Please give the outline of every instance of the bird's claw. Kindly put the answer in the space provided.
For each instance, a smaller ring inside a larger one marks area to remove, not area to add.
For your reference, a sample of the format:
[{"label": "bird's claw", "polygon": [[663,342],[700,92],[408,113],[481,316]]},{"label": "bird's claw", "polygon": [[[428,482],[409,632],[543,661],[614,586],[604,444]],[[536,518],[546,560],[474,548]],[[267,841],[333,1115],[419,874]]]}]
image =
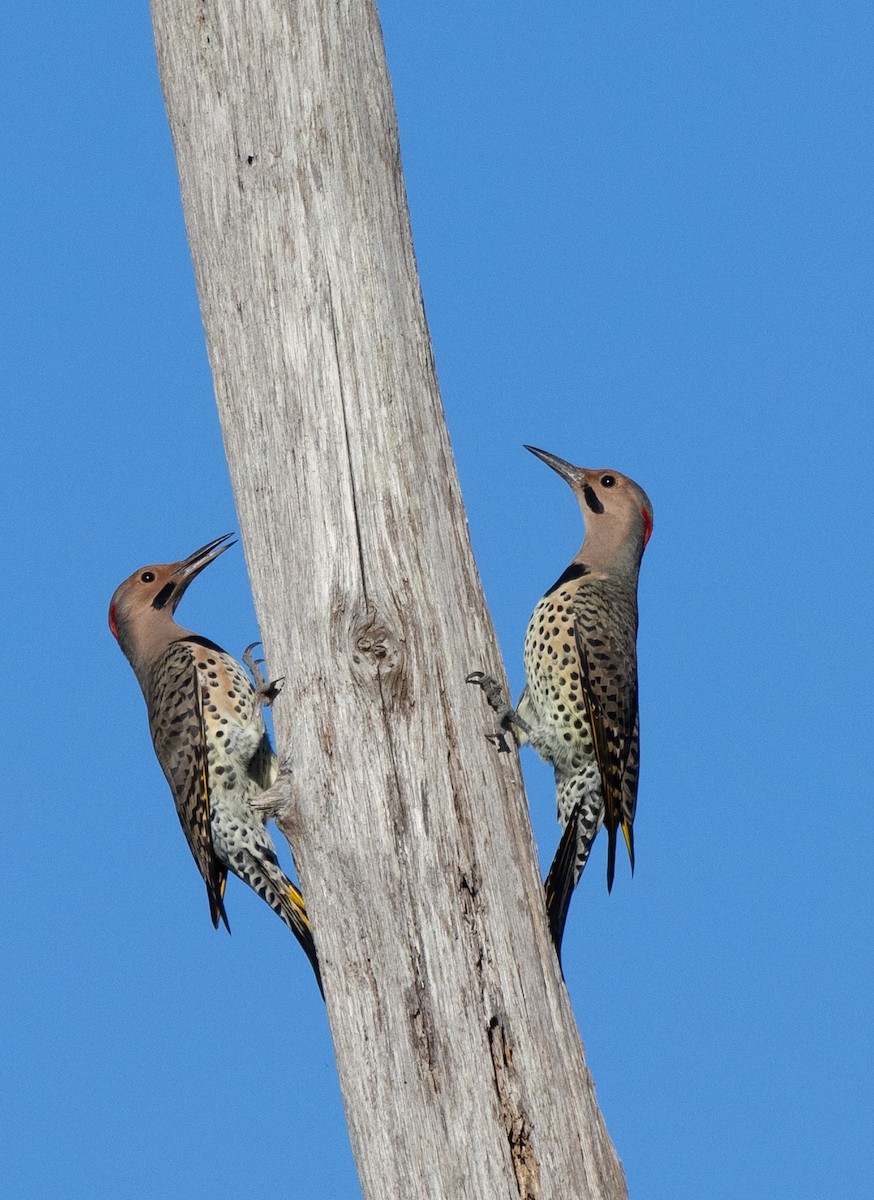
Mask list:
[{"label": "bird's claw", "polygon": [[272,681],[259,684],[256,688],[256,695],[261,705],[270,708],[281,691],[281,686],[285,681],[285,677],[280,677]]},{"label": "bird's claw", "polygon": [[480,686],[488,702],[498,717],[498,723],[494,732],[486,735],[486,739],[495,745],[499,753],[508,753],[510,748],[506,736],[517,718],[514,710],[505,699],[502,687],[498,681],[481,671],[476,671],[467,676],[466,682]]},{"label": "bird's claw", "polygon": [[260,705],[270,708],[281,691],[281,686],[285,681],[285,677],[280,677],[272,681],[267,682],[259,667],[264,663],[264,659],[255,659],[251,652],[262,643],[256,641],[248,646],[243,654],[243,661],[251,673],[255,684],[255,693]]},{"label": "bird's claw", "polygon": [[277,817],[289,806],[291,797],[291,770],[290,765],[286,759],[281,759],[279,766],[279,771],[273,784],[256,798],[249,801],[252,809],[265,815],[265,819],[269,820]]},{"label": "bird's claw", "polygon": [[283,801],[278,796],[271,794],[274,789],[270,788],[257,799],[251,799],[249,802],[251,808],[257,812],[263,814],[266,820],[271,820],[275,818],[283,806]]}]

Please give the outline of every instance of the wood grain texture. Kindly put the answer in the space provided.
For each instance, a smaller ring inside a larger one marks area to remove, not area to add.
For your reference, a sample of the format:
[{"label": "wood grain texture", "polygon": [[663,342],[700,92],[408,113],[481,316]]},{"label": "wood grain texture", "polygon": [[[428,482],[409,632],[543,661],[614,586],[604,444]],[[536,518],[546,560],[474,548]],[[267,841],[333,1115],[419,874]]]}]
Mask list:
[{"label": "wood grain texture", "polygon": [[292,842],[318,945],[346,1112],[364,1195],[370,1200],[401,1198],[566,1200],[626,1196],[623,1173],[600,1117],[572,1013],[549,940],[539,876],[516,755],[497,756],[482,735],[490,723],[480,693],[464,679],[476,667],[498,670],[500,659],[475,566],[439,396],[412,246],[393,104],[376,8],[367,0],[152,0],[158,62],[176,151],[185,214],[229,463],[270,670],[289,679],[274,711],[279,746],[293,764],[293,801],[281,824]]}]

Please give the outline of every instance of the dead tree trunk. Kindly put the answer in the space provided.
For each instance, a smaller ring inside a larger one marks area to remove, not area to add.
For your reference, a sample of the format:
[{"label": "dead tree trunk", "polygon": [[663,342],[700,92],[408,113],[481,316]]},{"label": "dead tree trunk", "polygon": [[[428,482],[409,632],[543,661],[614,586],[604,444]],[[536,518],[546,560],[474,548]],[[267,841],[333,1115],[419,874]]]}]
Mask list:
[{"label": "dead tree trunk", "polygon": [[376,8],[369,0],[151,0],[159,66],[175,145],[185,214],[231,475],[269,664],[289,681],[275,712],[278,742],[293,760],[295,799],[281,825],[292,842],[318,945],[344,1101],[363,1191],[367,1198],[610,1200],[626,1195],[623,1173],[596,1105],[576,1026],[548,937],[541,887],[516,757],[498,756],[482,736],[487,723],[481,694],[464,683],[473,668],[499,669],[499,654],[478,579],[441,407],[412,247],[393,104]]}]

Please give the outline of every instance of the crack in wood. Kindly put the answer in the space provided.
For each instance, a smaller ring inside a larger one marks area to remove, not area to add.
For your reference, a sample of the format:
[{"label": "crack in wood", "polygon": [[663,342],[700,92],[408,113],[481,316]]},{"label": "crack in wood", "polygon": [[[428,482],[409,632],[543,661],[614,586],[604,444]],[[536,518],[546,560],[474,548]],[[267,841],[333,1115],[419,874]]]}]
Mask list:
[{"label": "crack in wood", "polygon": [[325,276],[327,281],[329,309],[337,375],[337,382],[342,417],[346,464],[348,472],[350,493],[362,590],[367,603],[368,591],[363,542],[354,469],[347,411],[337,315],[334,300],[331,275],[325,262]]},{"label": "crack in wood", "polygon": [[487,1030],[493,1065],[495,1089],[507,1136],[516,1183],[520,1200],[541,1200],[542,1195],[537,1158],[533,1147],[530,1121],[521,1101],[519,1079],[512,1061],[512,1049],[501,1020],[495,1014],[490,1020]]},{"label": "crack in wood", "polygon": [[430,988],[425,976],[424,965],[420,948],[411,942],[410,958],[414,968],[414,980],[410,990],[410,1014],[414,1039],[418,1050],[417,1059],[421,1070],[435,1093],[440,1091],[438,1067],[439,1054],[435,1027],[430,1000]]}]

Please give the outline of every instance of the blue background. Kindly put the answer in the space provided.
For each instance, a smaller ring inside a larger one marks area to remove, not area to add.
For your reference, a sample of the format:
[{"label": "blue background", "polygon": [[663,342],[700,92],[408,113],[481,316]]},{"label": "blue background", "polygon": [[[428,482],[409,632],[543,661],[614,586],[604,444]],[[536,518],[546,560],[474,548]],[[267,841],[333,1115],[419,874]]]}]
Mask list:
[{"label": "blue background", "polygon": [[[679,3],[411,4],[385,0],[380,7],[396,95],[418,262],[477,557],[514,688],[521,689],[521,640],[532,606],[578,548],[582,523],[566,485],[521,448],[528,441],[580,464],[628,472],[651,494],[656,524],[641,576],[642,774],[634,881],[622,861],[608,899],[600,839],[570,914],[564,952],[567,980],[605,1117],[638,1199],[871,1196],[871,542],[872,17],[869,4]],[[0,712],[9,774],[0,879],[2,1047],[0,1192],[11,1197],[222,1200],[249,1195],[358,1196],[324,1012],[294,941],[254,895],[232,879],[227,900],[234,937],[211,932],[206,899],[152,752],[137,684],[105,625],[114,586],[141,563],[174,559],[236,526],[145,6],[52,3],[9,11],[1,85],[4,122],[2,322],[5,683]],[[181,619],[238,653],[258,634],[239,548],[211,568],[186,597]],[[557,843],[550,769],[523,752],[543,866]]]}]

